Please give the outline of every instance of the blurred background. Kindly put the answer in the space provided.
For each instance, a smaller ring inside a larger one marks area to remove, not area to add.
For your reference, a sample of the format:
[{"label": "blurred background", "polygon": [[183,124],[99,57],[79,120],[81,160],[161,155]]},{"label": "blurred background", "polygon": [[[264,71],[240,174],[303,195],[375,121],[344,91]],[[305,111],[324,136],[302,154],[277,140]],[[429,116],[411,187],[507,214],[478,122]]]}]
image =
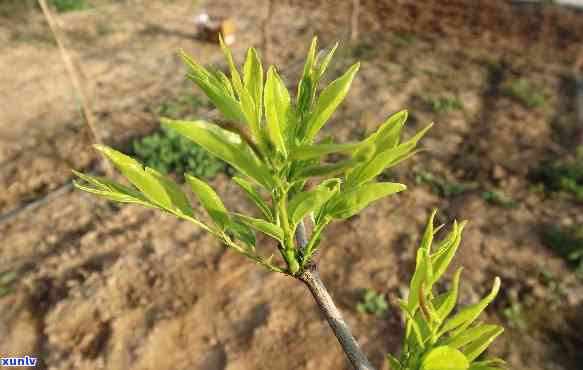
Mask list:
[{"label": "blurred background", "polygon": [[[403,326],[395,298],[405,295],[421,230],[432,208],[439,208],[438,222],[469,219],[455,265],[465,265],[461,303],[474,303],[489,290],[494,275],[502,277],[502,290],[485,318],[507,328],[489,352],[508,361],[510,369],[582,370],[583,364],[583,1],[415,0],[236,0],[48,0],[48,15],[34,0],[0,0],[0,356],[38,356],[43,369],[350,369],[347,361],[305,287],[293,280],[269,273],[228,251],[201,230],[162,213],[133,206],[121,206],[71,189],[72,169],[100,173],[102,166],[90,144],[103,141],[180,180],[186,170],[209,180],[233,210],[256,212],[229,179],[233,170],[170,132],[159,131],[158,117],[214,119],[219,116],[204,95],[185,78],[185,70],[177,54],[181,48],[203,64],[227,67],[215,35],[219,30],[230,36],[236,61],[241,65],[247,47],[256,46],[265,64],[277,64],[289,87],[294,90],[312,36],[318,35],[321,49],[341,43],[327,74],[329,82],[359,59],[363,64],[349,94],[324,131],[339,141],[361,140],[390,115],[406,107],[409,111],[406,137],[432,121],[436,124],[422,143],[427,150],[381,176],[408,185],[408,191],[378,203],[345,222],[332,224],[324,237],[318,258],[322,277],[366,352],[378,368],[387,369],[384,354],[399,352]],[[263,250],[268,256],[274,247],[265,240]]]}]

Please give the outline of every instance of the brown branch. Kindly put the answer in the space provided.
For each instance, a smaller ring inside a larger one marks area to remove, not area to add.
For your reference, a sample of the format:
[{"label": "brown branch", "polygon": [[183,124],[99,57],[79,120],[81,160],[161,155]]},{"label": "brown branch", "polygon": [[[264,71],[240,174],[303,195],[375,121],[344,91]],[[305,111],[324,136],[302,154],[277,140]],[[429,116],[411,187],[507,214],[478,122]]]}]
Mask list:
[{"label": "brown branch", "polygon": [[[75,68],[75,64],[71,55],[66,48],[64,40],[64,35],[61,34],[58,25],[49,8],[45,0],[38,0],[43,13],[51,31],[57,43],[60,54],[68,74],[70,80],[80,99],[82,107],[82,113],[95,143],[99,144],[103,144],[103,141],[94,124],[89,96],[86,94],[79,77],[79,71]],[[109,175],[113,175],[113,170],[109,162],[104,160],[102,163],[102,169]]]},{"label": "brown branch", "polygon": [[351,41],[353,42],[357,41],[358,37],[359,16],[360,10],[360,1],[358,0],[353,0],[352,14],[351,25]]},{"label": "brown branch", "polygon": [[268,65],[273,62],[271,52],[271,46],[269,34],[269,23],[272,17],[273,9],[273,0],[268,0],[266,16],[263,20],[262,25],[263,50],[264,58],[265,65]]},{"label": "brown branch", "polygon": [[326,318],[337,339],[349,360],[356,370],[375,370],[360,347],[350,330],[320,277],[315,264],[309,264],[304,271],[300,274],[299,279],[305,283],[316,301],[321,311]]},{"label": "brown branch", "polygon": [[[308,288],[312,294],[321,311],[326,318],[337,339],[346,355],[353,366],[357,370],[376,370],[371,364],[355,339],[328,291],[321,279],[317,270],[317,265],[310,261],[298,277]],[[303,223],[297,228],[295,237],[300,249],[304,249],[308,243]]]}]

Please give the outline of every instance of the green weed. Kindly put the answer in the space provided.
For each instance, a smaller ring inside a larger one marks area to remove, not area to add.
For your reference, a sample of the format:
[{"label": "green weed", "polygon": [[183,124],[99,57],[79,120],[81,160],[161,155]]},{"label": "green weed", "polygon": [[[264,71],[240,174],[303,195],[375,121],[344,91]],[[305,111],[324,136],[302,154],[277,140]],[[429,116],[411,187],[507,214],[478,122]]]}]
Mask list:
[{"label": "green weed", "polygon": [[218,172],[227,170],[227,165],[223,162],[211,155],[196,144],[169,129],[162,128],[162,129],[148,136],[133,142],[133,151],[138,159],[148,166],[155,169],[164,174],[171,173],[177,173],[181,174],[187,172],[197,177],[208,179],[213,177]]},{"label": "green weed", "polygon": [[575,160],[567,161],[544,162],[537,168],[531,171],[529,175],[530,180],[538,184],[542,184],[546,192],[563,192],[571,194],[579,201],[583,201],[583,156],[578,156]]},{"label": "green weed", "polygon": [[544,233],[543,238],[544,244],[565,259],[575,268],[575,272],[579,278],[583,278],[583,225],[579,225],[566,228],[555,227]]},{"label": "green weed", "polygon": [[520,303],[512,303],[509,307],[505,308],[501,311],[502,314],[505,318],[509,327],[520,329],[525,329],[527,326],[527,322],[524,316],[522,306]]},{"label": "green weed", "polygon": [[450,112],[455,110],[459,110],[463,109],[463,103],[456,98],[448,97],[439,97],[425,96],[421,98],[425,101],[425,103],[429,105],[434,113],[441,114],[446,114]]},{"label": "green weed", "polygon": [[513,81],[509,88],[504,91],[509,96],[515,99],[528,108],[535,108],[542,107],[545,103],[545,97],[542,93],[534,91],[534,89],[526,79],[521,78]]},{"label": "green weed", "polygon": [[488,203],[494,205],[500,206],[506,208],[518,208],[519,204],[518,202],[514,200],[509,198],[502,193],[495,191],[486,191],[482,193],[483,199]]},{"label": "green weed", "polygon": [[365,291],[361,302],[358,303],[357,308],[358,312],[365,314],[373,314],[380,318],[387,310],[388,305],[384,294],[376,292],[375,290],[369,288]]},{"label": "green weed", "polygon": [[365,60],[369,60],[373,58],[378,55],[378,50],[373,44],[366,41],[361,41],[353,47],[352,52],[354,57]]},{"label": "green weed", "polygon": [[83,10],[90,8],[90,3],[86,0],[48,0],[47,3],[59,12],[65,12]]},{"label": "green weed", "polygon": [[462,194],[466,192],[470,188],[468,184],[461,183],[447,180],[436,176],[430,172],[422,171],[416,171],[414,175],[414,179],[417,184],[421,184],[424,183],[430,185],[433,193],[443,198],[449,198],[457,196]]},{"label": "green weed", "polygon": [[162,101],[158,106],[154,108],[154,113],[158,116],[173,118],[183,117],[190,112],[196,111],[197,109],[208,106],[208,102],[195,94],[187,94],[182,96]]},{"label": "green weed", "polygon": [[12,291],[11,287],[16,280],[18,276],[17,272],[15,271],[3,271],[5,272],[0,272],[0,298],[8,294]]},{"label": "green weed", "polygon": [[403,34],[396,32],[394,32],[391,39],[393,45],[398,46],[400,47],[409,45],[414,43],[416,40],[415,36],[411,35]]}]

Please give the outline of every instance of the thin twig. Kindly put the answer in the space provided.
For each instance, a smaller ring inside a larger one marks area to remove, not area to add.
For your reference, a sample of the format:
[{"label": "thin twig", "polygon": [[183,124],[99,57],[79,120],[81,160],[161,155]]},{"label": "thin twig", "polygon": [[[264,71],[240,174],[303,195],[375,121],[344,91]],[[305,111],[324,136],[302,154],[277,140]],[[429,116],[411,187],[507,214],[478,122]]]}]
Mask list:
[{"label": "thin twig", "polygon": [[270,42],[271,42],[269,35],[269,24],[272,17],[273,9],[273,0],[268,0],[266,16],[265,17],[262,24],[263,50],[265,64],[268,65],[273,62],[271,52],[271,46]]},{"label": "thin twig", "polygon": [[353,0],[352,14],[351,25],[351,41],[353,42],[357,41],[358,37],[359,16],[360,10],[360,1],[358,0]]},{"label": "thin twig", "polygon": [[309,264],[298,278],[305,283],[316,301],[321,311],[326,318],[337,339],[349,360],[356,370],[375,370],[360,347],[350,330],[320,277],[315,264]]},{"label": "thin twig", "polygon": [[[337,339],[349,360],[356,370],[375,370],[355,339],[328,291],[321,279],[317,270],[317,266],[314,262],[310,262],[298,277],[303,282],[304,282],[312,294],[320,309],[326,318]],[[301,250],[308,244],[304,226],[302,221],[301,226],[297,228],[295,237]]]},{"label": "thin twig", "polygon": [[[50,10],[45,0],[38,0],[43,13],[57,43],[61,57],[69,76],[70,80],[80,99],[84,118],[88,126],[94,142],[98,144],[103,144],[103,141],[94,124],[90,100],[88,94],[86,94],[79,77],[79,71],[75,68],[75,64],[71,55],[66,48],[64,40],[64,35],[61,33],[57,23]],[[107,160],[102,160],[101,164],[106,174],[110,176],[114,174],[113,169]]]}]

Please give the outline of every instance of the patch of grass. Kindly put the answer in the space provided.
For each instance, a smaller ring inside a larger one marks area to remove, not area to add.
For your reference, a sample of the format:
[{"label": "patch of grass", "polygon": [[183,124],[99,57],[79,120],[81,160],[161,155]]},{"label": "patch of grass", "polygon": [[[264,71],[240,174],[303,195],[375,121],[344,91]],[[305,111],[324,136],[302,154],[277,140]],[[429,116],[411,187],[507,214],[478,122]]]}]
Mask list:
[{"label": "patch of grass", "polygon": [[572,194],[577,201],[583,202],[583,155],[579,154],[576,159],[566,161],[544,162],[537,168],[536,168],[529,173],[530,180],[536,184],[543,184],[545,192],[560,192]]},{"label": "patch of grass", "polygon": [[154,112],[156,115],[170,118],[175,118],[184,117],[200,108],[208,106],[208,102],[201,98],[195,94],[186,94],[176,98],[162,101],[158,106],[154,108]]},{"label": "patch of grass", "polygon": [[396,32],[392,34],[391,41],[394,45],[400,47],[408,45],[413,44],[416,40],[415,36],[406,34],[403,34]]},{"label": "patch of grass", "polygon": [[445,114],[455,110],[459,110],[463,109],[463,103],[456,98],[448,97],[441,97],[423,96],[422,98],[426,104],[427,104],[431,107],[432,111],[438,114]]},{"label": "patch of grass", "polygon": [[378,55],[378,50],[373,44],[366,41],[359,41],[352,49],[352,53],[354,57],[363,60],[368,60],[373,58]]},{"label": "patch of grass", "polygon": [[416,171],[414,175],[414,179],[417,184],[426,184],[430,185],[433,193],[441,197],[445,198],[449,198],[457,196],[462,194],[471,189],[470,184],[466,184],[447,180],[436,176],[430,172],[422,171]]},{"label": "patch of grass", "polygon": [[113,33],[114,30],[111,23],[109,22],[98,22],[96,26],[96,32],[98,36],[106,36],[112,33]]},{"label": "patch of grass", "polygon": [[523,329],[527,328],[527,322],[525,318],[523,312],[521,303],[513,303],[508,307],[502,309],[501,314],[505,317],[508,326],[512,328]]},{"label": "patch of grass", "polygon": [[483,199],[488,203],[493,205],[500,206],[506,208],[518,208],[519,204],[518,202],[508,197],[504,194],[500,192],[496,191],[486,191],[482,193]]},{"label": "patch of grass", "polygon": [[357,308],[358,312],[365,314],[373,314],[380,318],[387,310],[388,306],[385,295],[374,290],[369,288],[365,291],[361,302],[358,303]]},{"label": "patch of grass", "polygon": [[3,271],[5,272],[0,272],[0,298],[8,294],[12,291],[11,287],[16,280],[19,274],[15,271]]},{"label": "patch of grass", "polygon": [[564,283],[557,279],[552,272],[543,266],[538,267],[539,278],[546,287],[550,289],[553,294],[554,299],[555,303],[565,297],[568,293],[567,288]]},{"label": "patch of grass", "polygon": [[166,129],[162,129],[142,139],[136,140],[132,143],[133,151],[137,159],[146,165],[155,169],[164,174],[171,173],[183,174],[187,172],[199,178],[208,179],[214,177],[217,172],[224,171],[228,171],[227,165],[222,161],[212,156],[207,152],[191,141],[176,133],[171,130]]},{"label": "patch of grass", "polygon": [[560,256],[567,260],[570,265],[574,267],[576,275],[580,278],[583,278],[583,225],[579,225],[566,228],[555,227],[543,234],[543,240],[544,244]]},{"label": "patch of grass", "polygon": [[50,45],[57,46],[56,42],[52,34],[45,32],[41,32],[25,29],[13,30],[11,37],[13,41],[21,43],[30,43]]},{"label": "patch of grass", "polygon": [[90,8],[90,3],[86,0],[47,0],[48,5],[55,9],[59,12],[64,12],[84,10]]},{"label": "patch of grass", "polygon": [[510,87],[505,90],[505,94],[515,99],[528,108],[537,108],[542,107],[545,103],[545,95],[535,90],[526,79],[522,78],[515,80],[511,83]]}]

